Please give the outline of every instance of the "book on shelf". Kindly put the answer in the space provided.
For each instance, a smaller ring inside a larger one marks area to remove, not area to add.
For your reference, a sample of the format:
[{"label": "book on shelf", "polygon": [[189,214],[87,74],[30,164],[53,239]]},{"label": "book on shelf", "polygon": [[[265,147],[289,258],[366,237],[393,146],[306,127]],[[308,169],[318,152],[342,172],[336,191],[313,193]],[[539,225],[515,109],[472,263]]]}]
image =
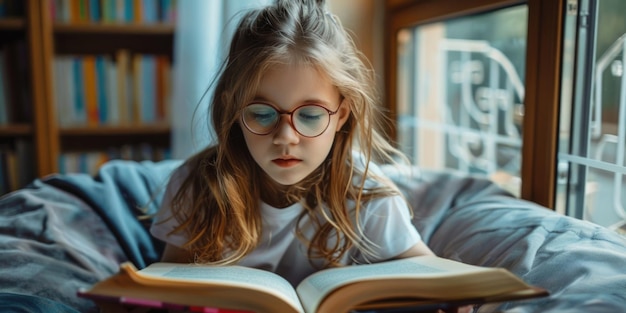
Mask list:
[{"label": "book on shelf", "polygon": [[[67,23],[154,23],[160,22],[171,23],[175,22],[177,0],[77,0],[73,1],[63,0],[56,0],[51,2],[49,6],[52,18],[56,21]],[[4,1],[0,0],[0,4]]]},{"label": "book on shelf", "polygon": [[105,54],[93,55],[59,55],[54,58],[54,100],[58,115],[58,122],[61,127],[108,125],[112,126],[146,124],[168,123],[169,119],[171,99],[171,86],[172,64],[168,56],[135,53],[131,54],[128,50],[120,49],[115,54],[115,58]]},{"label": "book on shelf", "polygon": [[129,262],[122,264],[118,273],[94,285],[89,289],[77,291],[79,296],[91,299],[101,307],[104,312],[123,312],[135,306],[170,308],[200,312],[236,312],[331,313],[376,310],[396,310],[407,308],[414,312],[420,308],[451,307],[494,302],[502,302],[548,296],[546,289],[529,285],[506,269],[475,266],[434,256],[422,256],[379,263],[326,269],[310,275],[294,288],[290,283],[275,273],[263,270],[238,266],[218,266],[156,262],[139,271]]},{"label": "book on shelf", "polygon": [[72,151],[59,154],[58,163],[59,173],[63,174],[72,173],[83,173],[92,175],[96,175],[100,167],[107,162],[111,160],[130,160],[141,161],[148,160],[156,162],[167,159],[171,159],[171,153],[170,148],[166,147],[156,146],[146,143],[138,144],[123,144],[117,147],[108,147],[103,150],[91,151]]}]

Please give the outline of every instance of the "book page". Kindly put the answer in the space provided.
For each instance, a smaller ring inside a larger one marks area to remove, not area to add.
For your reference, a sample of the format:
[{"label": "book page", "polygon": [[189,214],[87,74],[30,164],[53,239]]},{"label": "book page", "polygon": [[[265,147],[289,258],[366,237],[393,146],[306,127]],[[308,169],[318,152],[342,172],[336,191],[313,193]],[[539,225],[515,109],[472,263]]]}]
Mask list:
[{"label": "book page", "polygon": [[[422,256],[373,264],[350,266],[325,270],[311,275],[296,288],[306,312],[315,312],[322,301],[336,289],[365,280],[373,281],[376,288],[374,292],[382,298],[384,293],[402,284],[417,288],[422,288],[421,292],[426,296],[432,296],[439,290],[454,291],[455,296],[479,296],[483,293],[504,292],[525,288],[525,284],[514,277],[503,273],[498,269],[479,267],[445,259],[434,256]],[[365,285],[361,283],[359,287],[359,292],[350,290],[351,293],[356,294],[360,292],[359,297],[365,297]],[[470,288],[476,290],[476,294],[471,294],[472,290],[467,291],[467,287],[479,282],[483,283],[480,288]],[[405,293],[413,291],[407,288]],[[486,282],[485,278],[494,282]],[[496,275],[486,275],[492,272]]]},{"label": "book page", "polygon": [[379,277],[387,279],[391,278],[395,275],[400,275],[405,278],[408,273],[414,274],[417,273],[424,276],[430,275],[433,276],[449,273],[442,269],[414,262],[401,262],[390,266],[384,266],[387,264],[380,263],[381,266],[374,267],[352,266],[341,268],[337,271],[333,271],[332,275],[312,275],[307,280],[309,285],[316,288],[319,291],[329,290],[354,280],[360,280],[365,277],[372,278]]},{"label": "book page", "polygon": [[153,279],[162,279],[188,283],[196,282],[234,286],[257,289],[277,296],[289,303],[295,308],[302,311],[298,297],[294,289],[288,281],[276,274],[263,270],[239,266],[214,266],[190,264],[164,263],[164,262],[152,264],[136,274]]}]

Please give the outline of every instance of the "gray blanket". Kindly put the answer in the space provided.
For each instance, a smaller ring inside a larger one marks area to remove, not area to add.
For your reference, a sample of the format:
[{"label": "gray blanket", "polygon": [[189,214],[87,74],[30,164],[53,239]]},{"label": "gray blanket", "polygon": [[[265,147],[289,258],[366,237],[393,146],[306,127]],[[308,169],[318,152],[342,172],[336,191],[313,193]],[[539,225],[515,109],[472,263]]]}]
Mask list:
[{"label": "gray blanket", "polygon": [[29,186],[0,198],[0,292],[0,312],[98,312],[96,306],[91,301],[75,296],[79,288],[86,288],[117,271],[121,262],[130,261],[140,268],[159,259],[163,244],[150,237],[147,230],[150,220],[140,220],[145,214],[154,213],[160,199],[158,195],[172,169],[180,163],[175,161],[151,162],[112,161],[103,166],[96,177],[83,174],[55,175],[35,181]]},{"label": "gray blanket", "polygon": [[[104,166],[96,177],[80,174],[56,175],[35,181],[30,186],[0,198],[0,312],[98,312],[91,301],[76,297],[77,289],[85,288],[117,271],[119,263],[130,260],[139,268],[157,260],[162,250],[162,244],[150,236],[147,230],[150,221],[140,219],[144,214],[154,212],[160,200],[159,196],[171,170],[181,162],[175,161],[151,162],[111,161]],[[626,241],[617,234],[596,225],[560,215],[532,203],[516,199],[486,180],[447,173],[421,173],[413,177],[388,169],[384,169],[406,194],[415,211],[415,225],[431,248],[439,255],[467,263],[508,268],[529,283],[547,288],[553,294],[548,298],[482,306],[478,312],[622,312],[626,306]]]},{"label": "gray blanket", "polygon": [[395,171],[387,170],[388,175],[400,186],[412,204],[415,212],[414,224],[437,255],[467,263],[485,266],[507,268],[527,282],[547,289],[552,295],[548,298],[480,306],[479,312],[594,312],[626,312],[626,239],[612,231],[594,224],[558,214],[536,204],[515,198],[486,179],[450,173],[432,172],[422,172],[409,178]]}]

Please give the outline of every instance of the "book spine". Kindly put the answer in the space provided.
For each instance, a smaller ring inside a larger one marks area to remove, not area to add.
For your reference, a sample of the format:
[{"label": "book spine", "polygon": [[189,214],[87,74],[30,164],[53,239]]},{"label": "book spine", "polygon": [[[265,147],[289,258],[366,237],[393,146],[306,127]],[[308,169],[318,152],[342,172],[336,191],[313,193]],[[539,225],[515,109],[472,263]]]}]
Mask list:
[{"label": "book spine", "polygon": [[113,0],[111,1],[115,1],[115,21],[121,23],[126,21],[126,5],[125,0]]},{"label": "book spine", "polygon": [[116,100],[119,99],[118,90],[118,84],[117,80],[118,74],[118,69],[116,64],[109,58],[107,58],[106,69],[107,92],[108,98],[107,113],[108,119],[108,123],[112,125],[120,125],[120,105]]},{"label": "book spine", "polygon": [[63,6],[59,9],[58,7],[56,11],[60,14],[57,18],[57,20],[67,23],[71,21],[72,19],[72,12],[70,0],[61,0],[60,5]]},{"label": "book spine", "polygon": [[160,20],[165,23],[172,23],[174,20],[174,11],[173,4],[172,0],[160,0],[160,7],[161,13]]},{"label": "book spine", "polygon": [[88,8],[89,0],[77,0],[78,2],[78,6],[77,10],[76,10],[78,14],[77,19],[78,17],[78,22],[87,22],[89,19],[89,10]]},{"label": "book spine", "polygon": [[6,57],[5,52],[0,46],[0,125],[6,125],[10,122],[9,119],[9,101],[7,84],[8,80],[7,73],[5,65],[5,59]]},{"label": "book spine", "polygon": [[83,73],[84,81],[85,103],[87,111],[87,119],[88,125],[93,126],[99,124],[98,100],[97,93],[98,85],[97,87],[96,68],[96,57],[93,55],[87,55],[83,57]]},{"label": "book spine", "polygon": [[156,92],[155,103],[155,117],[156,121],[162,122],[166,120],[165,106],[166,98],[166,88],[167,86],[165,80],[167,62],[165,56],[156,56],[156,84],[155,88]]},{"label": "book spine", "polygon": [[127,23],[132,23],[134,20],[135,13],[134,12],[135,7],[134,5],[134,1],[136,0],[125,0],[124,5],[125,11],[124,9],[125,14],[124,17],[124,21]]},{"label": "book spine", "polygon": [[56,118],[59,124],[59,126],[63,127],[67,125],[67,118],[68,114],[65,106],[66,102],[63,97],[64,95],[63,91],[65,83],[63,65],[64,65],[63,59],[60,57],[55,57],[53,61],[53,72],[54,80],[52,81],[52,85],[54,97],[54,102],[55,112],[57,113]]},{"label": "book spine", "polygon": [[89,15],[89,20],[92,22],[100,22],[101,20],[102,15],[101,6],[99,2],[99,0],[89,0],[88,5]]},{"label": "book spine", "polygon": [[104,55],[99,55],[95,57],[96,77],[96,82],[97,104],[97,108],[98,116],[97,121],[101,123],[107,123],[109,120],[108,112],[110,104],[109,105],[108,96],[109,88],[108,90],[107,71],[107,60]]},{"label": "book spine", "polygon": [[133,22],[137,23],[141,23],[143,19],[143,15],[142,0],[130,0],[133,1]]},{"label": "book spine", "polygon": [[67,56],[57,56],[54,60],[54,78],[53,85],[55,97],[55,105],[59,126],[66,127],[76,123],[75,100],[74,80],[70,79],[73,75],[73,57]]},{"label": "book spine", "polygon": [[78,124],[83,124],[87,122],[87,115],[85,105],[85,88],[83,78],[83,63],[81,57],[74,57],[73,62],[74,91],[74,102],[75,122]]},{"label": "book spine", "polygon": [[115,21],[116,19],[116,9],[115,4],[116,6],[116,0],[101,0],[100,4],[101,6],[101,13],[102,11],[101,21],[105,23],[111,23]]},{"label": "book spine", "polygon": [[[77,87],[72,80],[68,80],[67,78],[63,80],[65,87],[63,90],[63,95],[64,107],[67,113],[67,125],[76,124],[79,120],[76,109],[76,98],[75,96]],[[73,57],[66,57],[63,62],[62,69],[63,67],[64,77],[72,77],[73,61],[74,63]]]},{"label": "book spine", "polygon": [[142,58],[141,75],[141,90],[142,96],[141,117],[142,115],[141,121],[145,123],[152,123],[156,121],[156,95],[155,97],[157,81],[156,83],[157,76],[156,73],[156,58],[152,55],[146,55]]},{"label": "book spine", "polygon": [[143,14],[142,18],[142,22],[149,23],[155,23],[159,21],[158,14],[158,5],[157,0],[143,0],[142,3]]}]

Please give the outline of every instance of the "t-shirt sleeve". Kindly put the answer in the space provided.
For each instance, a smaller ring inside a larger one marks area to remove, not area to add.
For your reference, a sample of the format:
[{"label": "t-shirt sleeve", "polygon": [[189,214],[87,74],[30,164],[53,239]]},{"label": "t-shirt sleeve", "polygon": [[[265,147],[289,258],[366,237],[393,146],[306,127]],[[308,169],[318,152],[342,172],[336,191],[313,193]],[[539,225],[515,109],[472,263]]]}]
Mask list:
[{"label": "t-shirt sleeve", "polygon": [[371,200],[366,206],[362,214],[361,221],[363,229],[363,233],[367,240],[374,244],[374,248],[376,252],[376,256],[372,257],[365,257],[363,261],[376,262],[390,259],[399,255],[421,241],[421,237],[417,230],[411,222],[411,218],[409,209],[404,199],[400,196],[391,196],[382,198]]},{"label": "t-shirt sleeve", "polygon": [[186,234],[180,232],[172,233],[173,230],[180,225],[179,221],[174,217],[171,208],[171,201],[180,188],[184,179],[187,175],[188,171],[184,165],[173,173],[169,181],[162,200],[159,210],[152,222],[150,229],[151,235],[160,240],[178,247],[182,247],[188,240]]}]

